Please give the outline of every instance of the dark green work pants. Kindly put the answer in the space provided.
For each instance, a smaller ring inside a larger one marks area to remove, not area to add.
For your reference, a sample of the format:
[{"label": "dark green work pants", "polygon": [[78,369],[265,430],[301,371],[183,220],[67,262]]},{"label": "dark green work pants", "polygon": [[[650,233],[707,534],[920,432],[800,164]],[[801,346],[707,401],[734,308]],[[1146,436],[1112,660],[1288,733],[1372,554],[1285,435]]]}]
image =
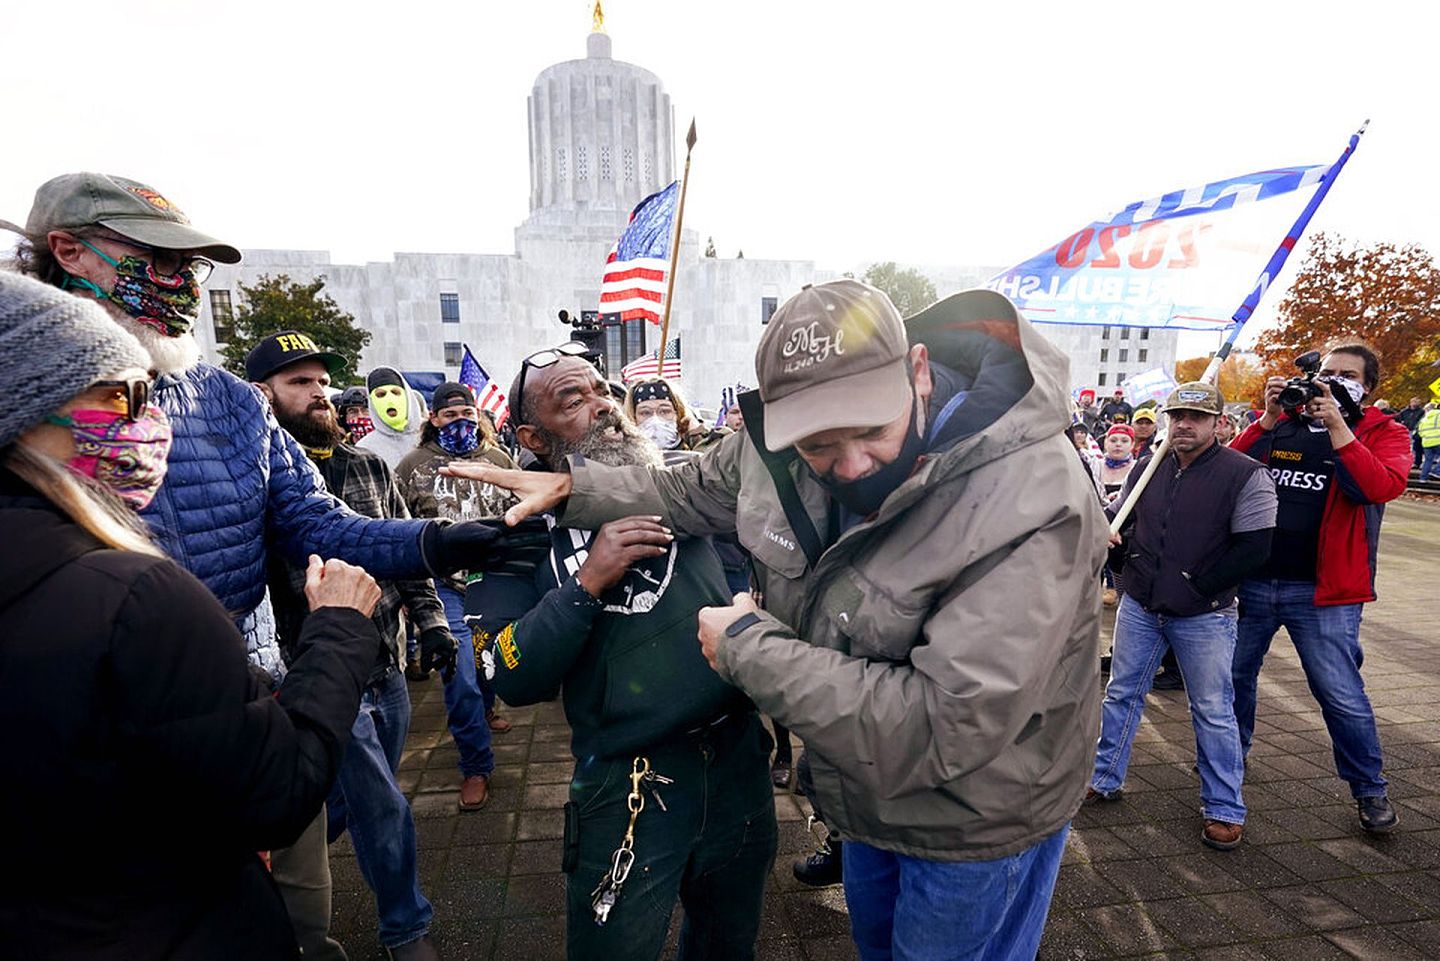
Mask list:
[{"label": "dark green work pants", "polygon": [[591,895],[607,871],[626,831],[633,757],[577,764],[570,792],[573,807],[567,810],[567,948],[570,961],[652,961],[660,956],[677,897],[685,909],[678,956],[679,961],[745,961],[754,957],[765,883],[776,854],[777,828],[769,768],[770,738],[754,713],[732,717],[702,732],[676,738],[646,750],[652,769],[675,783],[655,786],[666,806],[663,811],[649,790],[636,824],[633,867],[604,926],[595,924]]}]

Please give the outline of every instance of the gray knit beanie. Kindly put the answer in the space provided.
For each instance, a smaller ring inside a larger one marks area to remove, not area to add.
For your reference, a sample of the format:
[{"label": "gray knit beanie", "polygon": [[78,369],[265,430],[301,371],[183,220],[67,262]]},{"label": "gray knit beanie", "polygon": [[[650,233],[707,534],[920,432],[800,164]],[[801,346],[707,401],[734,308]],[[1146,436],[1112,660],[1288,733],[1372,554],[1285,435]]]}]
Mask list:
[{"label": "gray knit beanie", "polygon": [[98,304],[18,274],[0,270],[0,379],[13,403],[0,417],[0,448],[7,445],[98,380],[108,379],[130,368],[148,369],[152,363],[148,354],[135,337],[120,327]]}]

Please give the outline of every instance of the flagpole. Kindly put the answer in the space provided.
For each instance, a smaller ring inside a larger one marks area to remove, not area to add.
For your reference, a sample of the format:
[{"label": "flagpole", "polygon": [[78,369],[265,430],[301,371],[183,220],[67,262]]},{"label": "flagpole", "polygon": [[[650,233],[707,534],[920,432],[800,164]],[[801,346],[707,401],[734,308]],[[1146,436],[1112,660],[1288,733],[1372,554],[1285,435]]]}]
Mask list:
[{"label": "flagpole", "polygon": [[[1252,315],[1259,302],[1279,273],[1316,211],[1357,146],[1369,123],[1368,118],[1350,139],[1345,149],[1323,178],[1318,188],[1267,263],[1250,292],[1232,316],[1232,328],[1201,376],[1200,381],[1212,385],[1217,382],[1221,367],[1229,355],[1241,331]],[[1151,458],[1143,472],[1117,510],[1109,528],[1112,533],[1118,533],[1169,450],[1169,432]]]},{"label": "flagpole", "polygon": [[696,142],[696,126],[693,118],[686,138],[687,152],[682,178],[680,194],[671,241],[670,259],[662,321],[662,334],[657,357],[659,375],[663,375],[663,364],[668,338],[668,331],[671,313],[671,305],[679,253],[684,211],[693,147]]}]

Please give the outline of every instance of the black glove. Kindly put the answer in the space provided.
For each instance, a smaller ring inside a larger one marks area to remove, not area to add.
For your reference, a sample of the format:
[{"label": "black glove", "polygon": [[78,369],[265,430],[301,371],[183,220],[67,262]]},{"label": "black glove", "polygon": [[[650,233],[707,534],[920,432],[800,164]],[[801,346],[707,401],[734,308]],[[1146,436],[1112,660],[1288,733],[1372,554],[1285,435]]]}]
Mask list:
[{"label": "black glove", "polygon": [[427,672],[433,669],[440,672],[443,681],[448,682],[455,674],[458,643],[446,628],[436,627],[423,631],[419,639],[420,656],[419,661],[422,672]]},{"label": "black glove", "polygon": [[422,551],[427,565],[435,576],[447,576],[458,570],[477,572],[490,570],[503,563],[508,553],[527,550],[533,552],[538,545],[549,545],[548,526],[543,518],[528,518],[514,527],[507,527],[502,519],[467,521],[449,524],[437,522],[427,525],[422,541]]}]

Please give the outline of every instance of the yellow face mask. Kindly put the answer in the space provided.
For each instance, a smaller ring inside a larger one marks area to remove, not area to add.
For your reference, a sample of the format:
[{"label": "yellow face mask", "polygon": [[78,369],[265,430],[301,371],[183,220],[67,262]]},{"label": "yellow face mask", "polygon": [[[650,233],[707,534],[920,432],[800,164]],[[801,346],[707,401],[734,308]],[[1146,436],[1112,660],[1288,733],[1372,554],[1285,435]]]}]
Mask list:
[{"label": "yellow face mask", "polygon": [[370,396],[374,408],[383,423],[395,431],[404,433],[408,422],[408,399],[403,388],[397,385],[382,385],[371,391]]}]

